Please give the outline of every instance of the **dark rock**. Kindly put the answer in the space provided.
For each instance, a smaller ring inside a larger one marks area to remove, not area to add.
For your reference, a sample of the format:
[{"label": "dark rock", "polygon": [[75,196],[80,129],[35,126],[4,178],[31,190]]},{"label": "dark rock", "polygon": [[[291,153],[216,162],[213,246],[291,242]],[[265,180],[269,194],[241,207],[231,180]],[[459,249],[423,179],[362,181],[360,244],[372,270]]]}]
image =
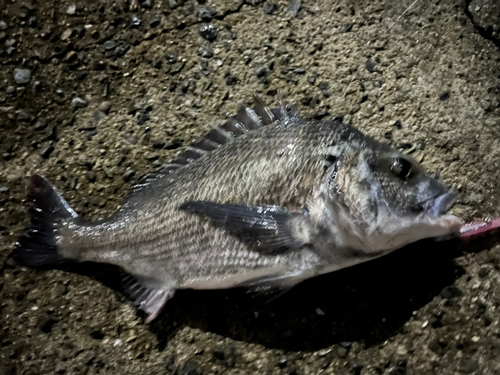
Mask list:
[{"label": "dark rock", "polygon": [[140,112],[138,116],[137,121],[138,125],[142,125],[146,122],[150,120],[150,116],[149,111],[145,111],[147,110]]},{"label": "dark rock", "polygon": [[238,80],[236,77],[229,73],[227,73],[225,77],[226,81],[226,85],[231,86],[233,86],[237,84]]},{"label": "dark rock", "polygon": [[205,58],[209,58],[213,57],[214,54],[212,50],[209,46],[203,45],[198,49],[198,53],[201,57]]},{"label": "dark rock", "polygon": [[371,59],[368,59],[365,64],[365,68],[371,73],[373,73],[375,70],[375,65],[372,61]]},{"label": "dark rock", "polygon": [[176,375],[201,375],[203,374],[199,366],[192,360],[188,360],[185,364],[176,371]]},{"label": "dark rock", "polygon": [[207,40],[211,42],[215,41],[218,35],[218,29],[213,26],[214,25],[209,24],[205,24],[200,27],[199,32],[202,37]]},{"label": "dark rock", "polygon": [[135,174],[135,171],[133,170],[129,167],[129,169],[128,167],[122,177],[122,178],[125,182],[129,182]]},{"label": "dark rock", "polygon": [[299,67],[294,69],[294,73],[299,74],[305,74],[306,72],[305,68]]},{"label": "dark rock", "polygon": [[149,25],[154,28],[155,27],[159,26],[161,22],[161,17],[159,16],[154,16],[152,20],[151,20]]},{"label": "dark rock", "polygon": [[329,83],[327,81],[323,81],[318,84],[318,88],[323,91],[324,91],[328,90],[329,86]]},{"label": "dark rock", "polygon": [[289,0],[288,6],[288,10],[290,13],[292,17],[296,17],[301,7],[301,0]]},{"label": "dark rock", "polygon": [[278,8],[277,4],[273,3],[268,3],[266,2],[263,7],[263,10],[265,13],[270,15],[275,13],[276,12]]},{"label": "dark rock", "polygon": [[71,101],[71,105],[72,107],[77,109],[79,108],[83,108],[87,106],[87,102],[84,99],[77,97]]},{"label": "dark rock", "polygon": [[152,60],[152,66],[157,69],[161,69],[162,65],[162,59],[157,57]]},{"label": "dark rock", "polygon": [[313,85],[315,84],[317,77],[314,75],[310,76],[307,79],[308,82]]},{"label": "dark rock", "polygon": [[139,28],[142,24],[142,20],[138,17],[134,15],[132,18],[131,27],[132,28]]},{"label": "dark rock", "polygon": [[177,149],[183,145],[183,141],[179,139],[174,139],[171,143],[166,146],[165,147],[166,150],[172,150]]},{"label": "dark rock", "polygon": [[102,331],[98,330],[95,330],[91,332],[90,335],[93,339],[100,340],[102,340],[105,336],[105,335]]},{"label": "dark rock", "polygon": [[130,48],[130,44],[126,43],[124,43],[115,48],[115,53],[117,57],[123,57]]},{"label": "dark rock", "polygon": [[478,363],[477,361],[472,359],[469,359],[465,361],[465,362],[462,366],[459,371],[463,373],[468,374],[473,373],[478,367]]},{"label": "dark rock", "polygon": [[393,126],[397,129],[400,129],[398,130],[402,129],[402,124],[400,120],[397,120],[394,124]]},{"label": "dark rock", "polygon": [[86,173],[86,177],[89,182],[94,183],[96,180],[96,176],[95,172],[91,171],[89,171]]},{"label": "dark rock", "polygon": [[478,276],[481,278],[486,278],[488,276],[489,272],[490,271],[486,268],[481,268],[478,273]]},{"label": "dark rock", "polygon": [[51,140],[57,139],[56,138],[56,126],[53,124],[49,124],[51,125],[48,125],[45,131],[46,137]]},{"label": "dark rock", "polygon": [[35,16],[31,16],[28,20],[28,26],[32,28],[36,28],[37,26],[37,20]]},{"label": "dark rock", "polygon": [[356,365],[353,365],[351,372],[352,375],[361,375],[361,372],[363,368],[363,366],[358,364],[354,364]]},{"label": "dark rock", "polygon": [[165,142],[163,140],[159,139],[158,139],[153,142],[153,148],[158,149],[163,149],[161,148],[165,147]]},{"label": "dark rock", "polygon": [[462,291],[455,286],[451,285],[453,286],[448,286],[443,289],[440,293],[440,296],[443,298],[448,299],[453,298],[460,297],[463,295]]},{"label": "dark rock", "polygon": [[168,52],[165,54],[166,60],[167,62],[171,64],[175,64],[178,60],[178,56],[174,53],[170,52]]},{"label": "dark rock", "polygon": [[441,101],[445,101],[449,99],[451,95],[450,91],[446,91],[444,92],[439,96],[439,100]]},{"label": "dark rock", "polygon": [[46,159],[50,157],[50,155],[54,150],[54,146],[53,148],[52,142],[47,142],[40,150],[39,152],[42,157]]},{"label": "dark rock", "polygon": [[215,13],[212,9],[204,8],[200,8],[198,11],[198,16],[202,21],[209,22],[212,20],[215,14]]},{"label": "dark rock", "polygon": [[256,76],[260,78],[261,77],[265,76],[267,72],[265,67],[264,66],[260,66],[256,68],[255,71],[254,70]]},{"label": "dark rock", "polygon": [[115,49],[116,45],[116,42],[112,40],[108,40],[103,43],[103,48],[104,46],[105,50],[111,50]]},{"label": "dark rock", "polygon": [[16,113],[16,117],[17,121],[28,122],[30,121],[30,117],[28,113],[26,111],[22,110],[17,110]]},{"label": "dark rock", "polygon": [[344,32],[347,32],[345,33],[352,31],[353,27],[353,24],[351,23],[347,23],[349,24],[346,24],[344,28]]},{"label": "dark rock", "polygon": [[19,68],[15,68],[14,71],[14,78],[15,82],[19,85],[23,85],[28,84],[31,78],[31,70],[29,69]]},{"label": "dark rock", "polygon": [[190,81],[186,79],[181,82],[180,88],[183,93],[187,93],[189,89],[190,83]]}]

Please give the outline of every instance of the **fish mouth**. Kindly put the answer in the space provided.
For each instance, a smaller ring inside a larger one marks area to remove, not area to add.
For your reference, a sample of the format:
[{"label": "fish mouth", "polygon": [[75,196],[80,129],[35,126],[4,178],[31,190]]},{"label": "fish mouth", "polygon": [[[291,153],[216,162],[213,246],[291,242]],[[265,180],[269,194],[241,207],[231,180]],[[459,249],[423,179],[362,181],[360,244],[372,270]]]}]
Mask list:
[{"label": "fish mouth", "polygon": [[449,210],[456,199],[456,195],[453,191],[449,190],[449,191],[435,197],[429,199],[425,201],[422,205],[423,209],[429,214],[436,217],[440,216],[444,214]]}]

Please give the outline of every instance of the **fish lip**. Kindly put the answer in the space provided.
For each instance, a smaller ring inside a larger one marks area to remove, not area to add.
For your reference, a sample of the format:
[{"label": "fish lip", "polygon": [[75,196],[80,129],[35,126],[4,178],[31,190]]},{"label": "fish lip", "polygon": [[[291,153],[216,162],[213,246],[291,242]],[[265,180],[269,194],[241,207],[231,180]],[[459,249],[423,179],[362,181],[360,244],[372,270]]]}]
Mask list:
[{"label": "fish lip", "polygon": [[453,191],[449,190],[444,193],[437,196],[429,199],[423,202],[422,205],[423,209],[429,214],[433,216],[438,217],[444,214],[449,210],[456,199],[456,195]]}]

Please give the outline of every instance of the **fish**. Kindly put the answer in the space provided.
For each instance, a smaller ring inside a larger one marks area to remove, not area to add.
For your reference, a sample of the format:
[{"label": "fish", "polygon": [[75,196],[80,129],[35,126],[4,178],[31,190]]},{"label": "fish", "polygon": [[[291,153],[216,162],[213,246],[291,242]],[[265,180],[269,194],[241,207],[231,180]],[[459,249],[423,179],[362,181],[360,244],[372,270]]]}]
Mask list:
[{"label": "fish", "polygon": [[255,95],[253,106],[241,105],[237,113],[224,124],[209,131],[205,137],[185,149],[177,158],[134,186],[119,208],[110,217],[89,223],[76,213],[46,178],[36,174],[30,177],[26,197],[30,205],[31,224],[15,245],[12,256],[22,266],[48,268],[71,262],[94,262],[112,264],[124,271],[123,287],[133,303],[146,313],[146,324],[158,316],[169,299],[180,289],[220,289],[243,287],[256,291],[286,291],[304,280],[378,258],[415,241],[460,234],[464,221],[448,213],[457,195],[428,173],[414,158],[370,137],[338,118],[324,119],[302,118],[297,109],[280,98],[276,107],[268,107],[261,98]]}]

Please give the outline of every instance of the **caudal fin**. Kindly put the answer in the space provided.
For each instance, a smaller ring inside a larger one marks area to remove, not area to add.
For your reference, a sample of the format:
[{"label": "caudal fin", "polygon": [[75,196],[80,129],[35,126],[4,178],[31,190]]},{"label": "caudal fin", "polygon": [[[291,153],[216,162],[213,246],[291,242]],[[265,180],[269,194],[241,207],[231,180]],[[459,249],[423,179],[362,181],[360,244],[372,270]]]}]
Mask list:
[{"label": "caudal fin", "polygon": [[40,175],[33,175],[30,179],[27,196],[30,206],[31,223],[25,234],[21,236],[12,255],[14,260],[21,265],[31,267],[54,266],[64,261],[64,259],[58,252],[56,244],[56,239],[57,231],[56,224],[63,219],[74,218],[78,216],[71,208],[54,186],[44,177]]}]

